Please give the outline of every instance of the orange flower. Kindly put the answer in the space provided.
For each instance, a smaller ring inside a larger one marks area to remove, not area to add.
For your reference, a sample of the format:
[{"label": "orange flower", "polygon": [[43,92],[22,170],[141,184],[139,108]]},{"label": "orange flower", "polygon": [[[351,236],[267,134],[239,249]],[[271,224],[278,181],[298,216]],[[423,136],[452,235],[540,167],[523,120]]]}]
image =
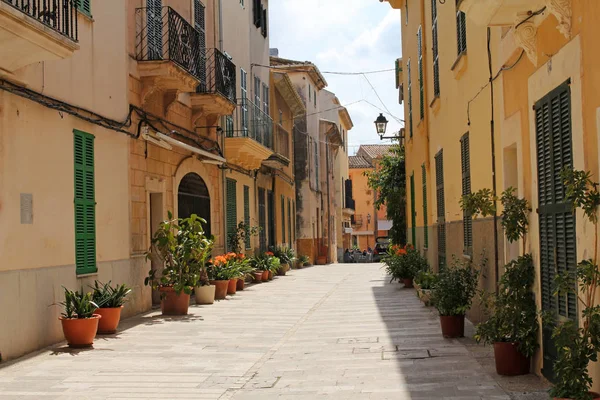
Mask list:
[{"label": "orange flower", "polygon": [[270,256],[274,256],[274,253],[269,251],[265,253],[265,255]]},{"label": "orange flower", "polygon": [[245,259],[245,254],[241,253],[240,252],[237,256],[237,258],[241,260]]},{"label": "orange flower", "polygon": [[407,253],[406,250],[402,249],[398,249],[396,252],[396,254],[400,256],[401,255],[405,255]]}]

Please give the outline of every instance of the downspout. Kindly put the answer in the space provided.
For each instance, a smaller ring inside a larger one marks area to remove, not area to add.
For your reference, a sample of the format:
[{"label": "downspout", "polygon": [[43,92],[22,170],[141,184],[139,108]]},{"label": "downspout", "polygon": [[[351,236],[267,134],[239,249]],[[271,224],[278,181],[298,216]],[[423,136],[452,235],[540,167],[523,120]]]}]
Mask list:
[{"label": "downspout", "polygon": [[[227,229],[227,217],[226,194],[226,168],[221,168],[222,178],[222,211],[223,209],[222,216],[222,224],[224,252],[227,252],[228,248],[227,239],[228,234]],[[221,147],[223,150],[223,154],[225,154],[224,149],[225,140],[225,136],[224,131],[221,131]]]},{"label": "downspout", "polygon": [[487,31],[487,51],[489,72],[490,92],[491,115],[490,126],[491,147],[492,163],[492,192],[494,204],[493,220],[494,236],[494,262],[495,282],[496,290],[498,290],[499,278],[498,230],[497,200],[496,199],[497,190],[496,169],[495,138],[494,102],[494,82],[492,67],[491,42],[491,30],[488,26]]}]

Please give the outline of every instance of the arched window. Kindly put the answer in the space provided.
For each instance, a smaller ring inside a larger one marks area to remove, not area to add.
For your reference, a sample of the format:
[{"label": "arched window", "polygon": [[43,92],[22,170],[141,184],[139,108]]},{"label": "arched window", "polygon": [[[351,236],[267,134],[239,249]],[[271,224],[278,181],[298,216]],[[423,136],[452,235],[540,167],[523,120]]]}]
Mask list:
[{"label": "arched window", "polygon": [[197,173],[188,173],[181,181],[178,188],[178,218],[189,218],[193,213],[207,221],[204,227],[207,236],[211,235],[211,217],[210,198],[207,186],[202,178]]}]

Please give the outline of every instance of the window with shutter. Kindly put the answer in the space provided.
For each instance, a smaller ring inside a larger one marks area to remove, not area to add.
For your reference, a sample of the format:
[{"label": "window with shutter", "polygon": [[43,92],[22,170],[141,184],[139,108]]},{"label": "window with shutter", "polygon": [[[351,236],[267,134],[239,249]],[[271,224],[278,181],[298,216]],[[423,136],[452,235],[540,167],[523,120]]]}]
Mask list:
[{"label": "window with shutter", "polygon": [[412,243],[416,248],[416,215],[415,194],[415,190],[414,171],[411,175],[410,181],[411,199],[411,229],[412,239]]},{"label": "window with shutter", "polygon": [[97,272],[96,257],[96,226],[95,209],[96,205],[95,198],[94,155],[94,136],[85,132],[74,130],[74,207],[75,229],[75,254],[76,274],[83,274]]},{"label": "window with shutter", "polygon": [[285,199],[283,195],[281,195],[281,219],[282,239],[282,244],[287,242],[286,241],[285,232],[286,232],[285,227]]},{"label": "window with shutter", "polygon": [[433,66],[433,79],[434,97],[440,96],[440,88],[439,65],[438,40],[438,27],[437,4],[437,0],[431,0],[432,8],[432,40],[433,44],[432,48]]},{"label": "window with shutter", "polygon": [[408,93],[408,97],[409,119],[409,133],[411,139],[413,137],[412,106],[412,88],[411,67],[411,60],[409,59],[407,63],[407,70],[408,87],[407,89]]},{"label": "window with shutter", "polygon": [[440,150],[435,157],[436,181],[436,191],[437,213],[437,230],[438,236],[437,240],[438,246],[437,245],[438,255],[438,273],[444,270],[446,263],[446,237],[445,214],[445,204],[444,181],[443,150]]},{"label": "window with shutter", "polygon": [[274,194],[272,191],[268,191],[267,194],[268,216],[268,244],[270,248],[274,247],[276,244],[275,216],[275,205]]},{"label": "window with shutter", "polygon": [[[461,147],[461,159],[462,181],[462,196],[471,194],[470,160],[470,155],[469,134],[467,133],[462,136],[460,141]],[[463,253],[466,255],[472,255],[472,242],[473,238],[472,227],[472,217],[470,213],[466,211],[463,211],[463,240],[464,248]]]},{"label": "window with shutter", "polygon": [[[251,227],[250,226],[250,189],[248,186],[244,185],[243,189],[244,191],[244,222],[247,228]],[[245,240],[245,248],[250,250],[251,246],[251,240],[250,235],[246,235]]]},{"label": "window with shutter", "polygon": [[199,67],[200,70],[198,75],[200,78],[200,85],[206,85],[207,81],[206,66],[207,53],[206,52],[206,31],[205,10],[205,6],[198,0],[194,0],[194,24],[195,28],[199,33],[200,58]]},{"label": "window with shutter", "polygon": [[426,169],[425,164],[422,164],[422,179],[423,201],[423,217],[424,223],[423,221],[424,231],[424,247],[427,248],[429,243],[428,236],[428,221],[427,188]]},{"label": "window with shutter", "polygon": [[417,33],[418,59],[418,68],[419,90],[419,95],[420,101],[419,105],[420,117],[421,121],[424,117],[424,92],[423,71],[423,67],[422,34],[422,28],[420,25]]},{"label": "window with shutter", "polygon": [[233,179],[227,178],[226,181],[226,198],[227,200],[226,207],[227,235],[228,239],[230,235],[235,234],[237,227],[237,181]]},{"label": "window with shutter", "polygon": [[146,0],[147,14],[147,34],[148,56],[148,60],[159,60],[163,58],[163,42],[162,9],[162,0]]},{"label": "window with shutter", "polygon": [[[571,98],[569,82],[566,82],[535,103],[536,144],[538,168],[538,178],[540,258],[540,270],[542,308],[555,314],[560,319],[577,319],[577,300],[573,293],[557,296],[553,296],[553,282],[556,274],[568,271],[574,275],[577,261],[576,236],[576,218],[569,203],[565,198],[565,190],[561,175],[563,168],[573,168],[571,112]],[[551,329],[543,329],[544,366],[542,371],[550,380],[553,375],[553,363],[557,356],[553,346]]]},{"label": "window with shutter", "polygon": [[467,51],[466,20],[466,14],[458,9],[458,0],[457,0],[456,13],[457,38],[457,45],[458,55],[459,55]]},{"label": "window with shutter", "polygon": [[314,144],[315,164],[315,186],[317,191],[319,190],[320,186],[319,163],[320,165],[319,153],[318,142],[314,140]]},{"label": "window with shutter", "polygon": [[266,192],[264,188],[258,188],[258,200],[259,222],[260,231],[259,234],[259,244],[261,251],[266,251],[267,247],[267,239],[266,235],[267,233],[266,216],[267,210],[266,212],[265,194]]},{"label": "window with shutter", "polygon": [[77,9],[82,13],[90,17],[91,17],[91,0],[76,0],[77,2]]},{"label": "window with shutter", "polygon": [[241,117],[242,121],[241,122],[242,126],[243,136],[248,137],[248,104],[247,81],[247,72],[240,68],[241,75],[240,73],[240,83],[242,99],[241,110]]},{"label": "window with shutter", "polygon": [[291,199],[288,198],[288,243],[288,247],[292,248],[292,235],[291,210]]}]

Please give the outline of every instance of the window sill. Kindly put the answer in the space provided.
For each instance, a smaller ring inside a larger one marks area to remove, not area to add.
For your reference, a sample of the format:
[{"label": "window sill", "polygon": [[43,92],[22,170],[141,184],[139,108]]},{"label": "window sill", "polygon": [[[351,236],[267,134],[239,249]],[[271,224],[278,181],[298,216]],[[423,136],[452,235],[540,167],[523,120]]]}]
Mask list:
[{"label": "window sill", "polygon": [[468,62],[467,52],[466,51],[459,54],[458,57],[452,66],[451,69],[453,71],[455,79],[459,80],[466,71],[467,70]]},{"label": "window sill", "polygon": [[98,276],[98,272],[97,270],[94,272],[90,272],[81,274],[77,274],[77,279],[80,279],[85,278]]},{"label": "window sill", "polygon": [[462,255],[463,259],[470,261],[472,260],[472,256],[469,254],[465,254],[463,253]]},{"label": "window sill", "polygon": [[434,97],[434,98],[430,104],[429,106],[432,110],[436,116],[439,111],[441,104],[440,96],[438,95]]}]

